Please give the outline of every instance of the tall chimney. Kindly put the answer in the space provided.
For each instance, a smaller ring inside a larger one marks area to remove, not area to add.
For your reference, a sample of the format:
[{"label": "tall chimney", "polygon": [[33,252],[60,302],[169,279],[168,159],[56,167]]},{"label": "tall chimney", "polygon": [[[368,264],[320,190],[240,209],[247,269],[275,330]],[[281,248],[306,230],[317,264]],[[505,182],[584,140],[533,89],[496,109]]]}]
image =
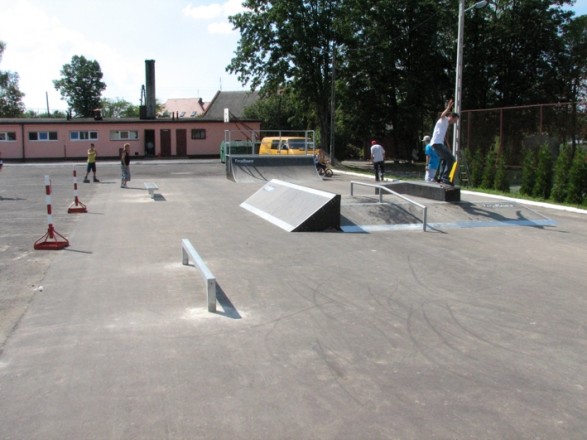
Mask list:
[{"label": "tall chimney", "polygon": [[146,109],[146,119],[156,119],[156,103],[155,80],[155,60],[145,60],[146,76],[146,95],[145,99]]}]

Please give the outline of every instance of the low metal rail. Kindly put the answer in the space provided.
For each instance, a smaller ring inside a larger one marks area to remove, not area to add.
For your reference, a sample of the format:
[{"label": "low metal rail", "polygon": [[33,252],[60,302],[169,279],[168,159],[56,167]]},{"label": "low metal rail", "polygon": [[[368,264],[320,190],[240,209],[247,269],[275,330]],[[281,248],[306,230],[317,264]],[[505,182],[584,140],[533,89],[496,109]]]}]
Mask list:
[{"label": "low metal rail", "polygon": [[217,293],[216,288],[217,288],[215,275],[214,276],[188,239],[182,239],[181,243],[182,245],[182,265],[189,265],[189,259],[191,258],[196,268],[198,268],[206,284],[206,289],[208,309],[209,312],[216,312]]},{"label": "low metal rail", "polygon": [[353,196],[354,194],[354,185],[369,187],[379,189],[379,202],[383,204],[383,191],[396,196],[407,202],[416,206],[423,210],[423,232],[426,232],[427,228],[427,208],[426,206],[412,200],[405,196],[382,185],[378,185],[355,181],[350,181],[350,195]]}]

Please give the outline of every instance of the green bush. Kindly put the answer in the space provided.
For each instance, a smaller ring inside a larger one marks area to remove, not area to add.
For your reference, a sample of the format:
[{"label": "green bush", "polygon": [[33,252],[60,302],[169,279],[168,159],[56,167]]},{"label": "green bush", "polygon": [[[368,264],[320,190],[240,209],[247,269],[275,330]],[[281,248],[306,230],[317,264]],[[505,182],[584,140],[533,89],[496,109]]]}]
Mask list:
[{"label": "green bush", "polygon": [[522,175],[521,182],[520,193],[526,195],[531,195],[532,193],[535,181],[536,175],[537,158],[534,150],[530,148],[525,153],[522,165]]},{"label": "green bush", "polygon": [[574,157],[569,170],[568,182],[565,202],[569,203],[576,204],[581,204],[587,202],[587,166],[585,154],[582,150],[578,149],[575,153]]},{"label": "green bush", "polygon": [[548,199],[552,188],[552,182],[553,178],[552,173],[553,170],[552,157],[549,146],[545,145],[538,150],[538,159],[536,169],[535,181],[531,195],[539,198]]},{"label": "green bush", "polygon": [[496,168],[496,162],[497,156],[494,148],[487,153],[485,159],[482,178],[481,187],[485,189],[493,189],[494,187]]},{"label": "green bush", "polygon": [[505,158],[503,154],[497,156],[495,175],[494,184],[494,189],[501,191],[506,193],[510,191],[509,184],[509,179],[508,181],[506,162]]},{"label": "green bush", "polygon": [[565,145],[559,154],[555,163],[553,181],[553,185],[551,195],[555,202],[563,202],[567,197],[569,174],[569,169],[571,168],[572,158],[572,150],[569,145]]},{"label": "green bush", "polygon": [[483,165],[484,161],[481,153],[478,149],[473,151],[466,156],[466,160],[468,161],[469,172],[470,174],[469,179],[471,187],[478,187],[481,185],[483,173]]}]

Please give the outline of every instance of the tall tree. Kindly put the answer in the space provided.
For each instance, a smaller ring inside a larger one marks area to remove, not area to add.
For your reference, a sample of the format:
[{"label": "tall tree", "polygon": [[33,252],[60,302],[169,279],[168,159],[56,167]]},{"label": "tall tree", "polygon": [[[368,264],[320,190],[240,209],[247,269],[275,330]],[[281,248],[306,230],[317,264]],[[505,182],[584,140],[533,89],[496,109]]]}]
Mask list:
[{"label": "tall tree", "polygon": [[94,110],[100,107],[102,91],[106,89],[106,84],[102,82],[103,74],[97,61],[93,60],[88,60],[83,56],[73,56],[70,64],[65,64],[61,71],[62,79],[53,81],[55,88],[67,102],[68,106],[72,109],[76,116],[85,117],[92,117],[94,114]]},{"label": "tall tree", "polygon": [[361,0],[349,1],[345,16],[345,37],[338,77],[342,81],[338,84],[344,103],[345,114],[344,118],[357,134],[364,139],[370,137],[386,137],[390,144],[388,150],[394,157],[405,157],[414,146],[419,145],[418,139],[429,126],[435,114],[450,97],[453,83],[450,78],[452,51],[451,33],[446,31],[449,10],[443,2],[424,0],[385,0],[365,2]]},{"label": "tall tree", "polygon": [[[365,142],[371,136],[386,138],[389,147],[388,152],[397,157],[405,157],[417,143],[420,136],[430,131],[438,112],[454,92],[458,7],[456,0],[244,0],[245,12],[230,18],[241,35],[237,51],[227,70],[238,74],[241,81],[270,95],[286,86],[290,87],[309,113],[316,115],[323,142],[329,138],[330,109],[333,72],[335,67],[338,142]],[[585,72],[570,67],[585,66],[581,29],[574,29],[572,45],[567,39],[572,12],[562,8],[573,0],[492,0],[488,7],[467,11],[465,25],[462,109],[467,109],[553,102],[569,99],[569,87]],[[489,145],[493,142],[493,133],[483,133],[481,139]],[[521,123],[512,124],[512,130],[520,131]],[[466,2],[467,8],[474,4],[473,0]]]},{"label": "tall tree", "polygon": [[250,84],[253,89],[261,87],[263,94],[274,94],[287,87],[293,87],[301,103],[312,110],[316,117],[320,130],[322,147],[327,146],[330,135],[330,105],[333,53],[337,40],[337,19],[344,5],[345,0],[280,0],[269,2],[265,0],[245,0],[243,4],[247,10],[229,18],[231,22],[240,32],[241,37],[234,57],[227,68],[229,72],[237,74],[241,82]]},{"label": "tall tree", "polygon": [[[23,115],[25,108],[22,98],[25,96],[20,90],[18,85],[19,77],[17,73],[6,71],[0,71],[0,117],[19,117]],[[6,46],[4,42],[0,41],[0,62]]]},{"label": "tall tree", "polygon": [[139,117],[140,111],[139,106],[131,103],[123,99],[119,98],[114,100],[108,99],[103,99],[101,102],[100,107],[102,110],[102,117],[114,118],[135,117]]}]

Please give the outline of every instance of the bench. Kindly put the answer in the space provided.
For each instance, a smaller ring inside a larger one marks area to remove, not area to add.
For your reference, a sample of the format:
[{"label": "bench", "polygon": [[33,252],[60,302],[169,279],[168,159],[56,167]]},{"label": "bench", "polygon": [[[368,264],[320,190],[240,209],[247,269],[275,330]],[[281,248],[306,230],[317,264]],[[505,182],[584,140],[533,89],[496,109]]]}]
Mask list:
[{"label": "bench", "polygon": [[216,312],[216,302],[217,298],[216,291],[216,279],[212,273],[208,268],[191,243],[188,239],[182,239],[181,243],[182,245],[182,265],[189,265],[190,258],[194,262],[194,266],[198,268],[205,282],[207,298],[208,310],[210,312]]},{"label": "bench", "polygon": [[151,198],[154,198],[155,196],[155,191],[159,189],[157,185],[155,183],[151,182],[144,182],[145,189],[147,189]]}]

